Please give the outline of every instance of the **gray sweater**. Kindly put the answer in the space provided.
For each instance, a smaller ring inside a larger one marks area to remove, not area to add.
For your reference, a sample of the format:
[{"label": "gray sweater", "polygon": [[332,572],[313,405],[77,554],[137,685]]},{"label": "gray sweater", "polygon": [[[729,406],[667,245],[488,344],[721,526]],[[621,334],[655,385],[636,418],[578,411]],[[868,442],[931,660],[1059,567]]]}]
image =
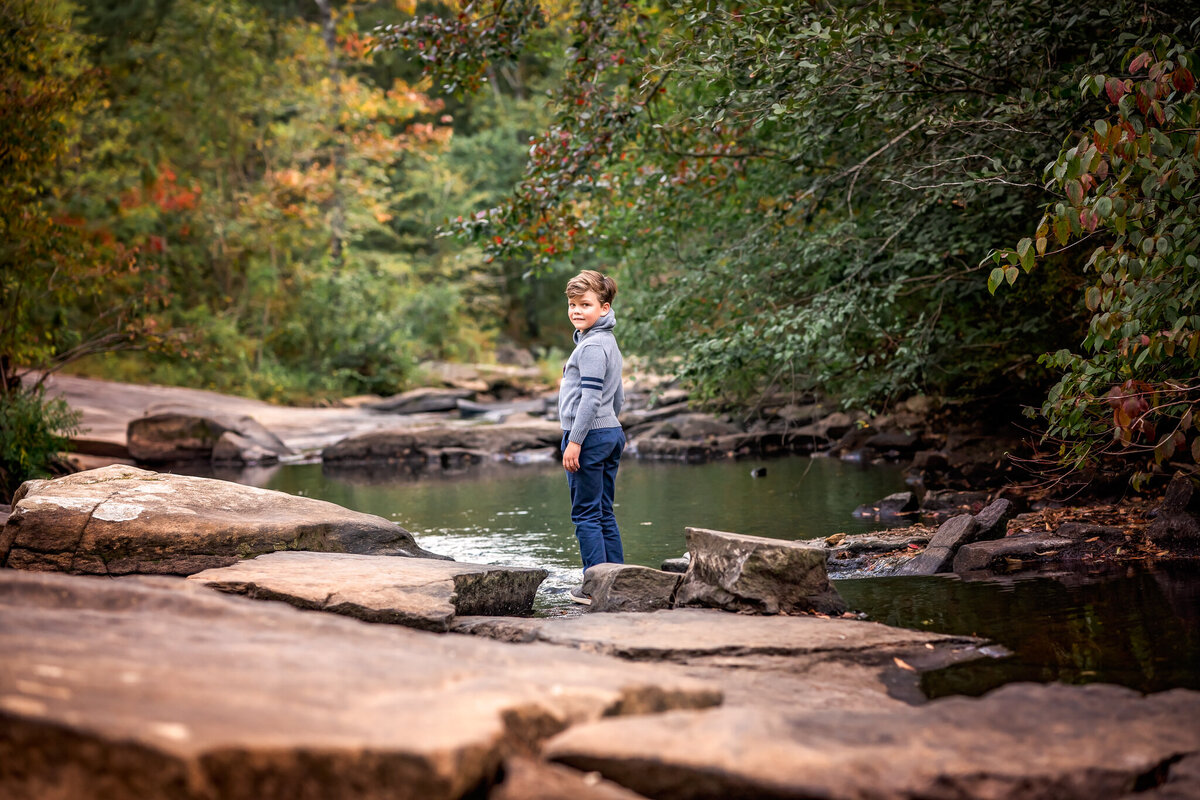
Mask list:
[{"label": "gray sweater", "polygon": [[568,441],[582,444],[589,430],[604,428],[621,427],[617,417],[622,409],[624,398],[621,380],[623,360],[612,330],[615,326],[615,312],[611,309],[586,331],[574,333],[575,348],[564,368],[559,394],[559,415],[562,429],[569,432]]}]

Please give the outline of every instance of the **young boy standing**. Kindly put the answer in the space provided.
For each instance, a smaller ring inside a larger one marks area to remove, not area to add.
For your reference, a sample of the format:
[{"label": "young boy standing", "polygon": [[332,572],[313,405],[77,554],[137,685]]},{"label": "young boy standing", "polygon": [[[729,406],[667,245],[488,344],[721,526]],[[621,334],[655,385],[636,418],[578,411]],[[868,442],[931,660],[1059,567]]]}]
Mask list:
[{"label": "young boy standing", "polygon": [[[563,431],[562,452],[571,498],[571,514],[585,571],[596,564],[608,562],[623,563],[623,548],[613,509],[615,479],[626,440],[618,418],[624,399],[621,379],[623,360],[614,335],[615,315],[611,307],[617,288],[614,280],[593,270],[585,270],[567,283],[568,315],[574,329],[575,348],[565,366],[559,396],[559,415]],[[570,599],[581,604],[591,604],[580,588],[570,590]]]}]

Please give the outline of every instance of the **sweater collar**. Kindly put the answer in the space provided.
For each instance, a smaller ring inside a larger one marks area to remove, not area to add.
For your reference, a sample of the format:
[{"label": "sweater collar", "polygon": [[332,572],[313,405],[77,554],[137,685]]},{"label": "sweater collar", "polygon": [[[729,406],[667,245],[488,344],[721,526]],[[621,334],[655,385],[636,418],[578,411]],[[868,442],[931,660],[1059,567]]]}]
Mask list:
[{"label": "sweater collar", "polygon": [[611,308],[604,316],[600,317],[594,325],[585,331],[581,332],[577,330],[573,334],[573,340],[577,344],[584,338],[596,332],[607,331],[612,331],[616,324],[615,315],[615,310]]}]

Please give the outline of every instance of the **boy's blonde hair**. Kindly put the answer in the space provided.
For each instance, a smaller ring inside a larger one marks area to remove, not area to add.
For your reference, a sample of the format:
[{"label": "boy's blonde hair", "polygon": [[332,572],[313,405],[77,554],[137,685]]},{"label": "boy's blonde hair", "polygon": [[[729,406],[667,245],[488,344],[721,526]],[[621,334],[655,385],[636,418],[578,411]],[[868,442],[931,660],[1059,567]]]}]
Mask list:
[{"label": "boy's blonde hair", "polygon": [[606,303],[611,304],[617,293],[617,286],[615,280],[594,270],[584,270],[568,281],[565,292],[568,298],[578,297],[590,290],[594,292],[602,305]]}]

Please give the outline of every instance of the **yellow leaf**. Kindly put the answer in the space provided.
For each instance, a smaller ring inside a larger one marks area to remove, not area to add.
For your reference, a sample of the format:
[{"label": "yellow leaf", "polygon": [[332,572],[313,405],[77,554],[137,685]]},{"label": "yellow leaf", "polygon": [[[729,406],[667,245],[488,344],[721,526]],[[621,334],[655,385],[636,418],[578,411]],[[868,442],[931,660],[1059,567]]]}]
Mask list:
[{"label": "yellow leaf", "polygon": [[898,657],[894,657],[893,660],[896,665],[900,668],[904,670],[916,672],[916,669]]}]

